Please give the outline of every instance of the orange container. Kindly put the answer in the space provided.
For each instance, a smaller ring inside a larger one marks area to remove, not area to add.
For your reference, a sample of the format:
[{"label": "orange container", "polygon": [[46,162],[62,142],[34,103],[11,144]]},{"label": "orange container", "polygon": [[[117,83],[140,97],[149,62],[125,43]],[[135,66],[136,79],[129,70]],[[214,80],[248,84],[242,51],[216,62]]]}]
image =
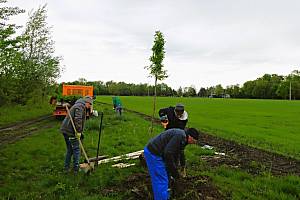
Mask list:
[{"label": "orange container", "polygon": [[93,86],[74,85],[63,85],[63,94],[61,95],[66,96],[75,95],[79,95],[84,97],[85,96],[89,96],[93,97]]},{"label": "orange container", "polygon": [[[63,91],[62,95],[65,96],[83,96],[81,97],[88,96],[93,97],[93,86],[74,85],[63,85]],[[63,102],[58,102],[61,104],[56,104],[56,107],[53,113],[54,116],[59,117],[66,116],[67,114],[66,108],[64,107]],[[87,117],[88,117],[92,114],[93,108],[91,107],[86,113]],[[56,100],[51,98],[51,104],[57,103]],[[71,104],[70,106],[72,106]]]}]

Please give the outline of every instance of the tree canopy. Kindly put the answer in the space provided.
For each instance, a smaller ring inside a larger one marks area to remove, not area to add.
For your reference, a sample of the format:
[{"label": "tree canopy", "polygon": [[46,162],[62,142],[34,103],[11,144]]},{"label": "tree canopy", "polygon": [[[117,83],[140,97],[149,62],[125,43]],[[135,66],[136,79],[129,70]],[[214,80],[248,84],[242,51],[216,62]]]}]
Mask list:
[{"label": "tree canopy", "polygon": [[6,0],[0,0],[0,54],[0,101],[1,105],[9,103],[25,104],[31,102],[36,102],[47,97],[50,87],[59,76],[61,70],[60,65],[60,58],[54,55],[54,42],[51,38],[51,27],[48,26],[46,21],[47,15],[46,5],[40,7],[35,11],[29,14],[29,18],[26,24],[25,29],[21,35],[16,35],[16,29],[23,27],[9,23],[10,17],[25,12],[24,10],[17,7],[7,7],[1,6],[7,2]]}]

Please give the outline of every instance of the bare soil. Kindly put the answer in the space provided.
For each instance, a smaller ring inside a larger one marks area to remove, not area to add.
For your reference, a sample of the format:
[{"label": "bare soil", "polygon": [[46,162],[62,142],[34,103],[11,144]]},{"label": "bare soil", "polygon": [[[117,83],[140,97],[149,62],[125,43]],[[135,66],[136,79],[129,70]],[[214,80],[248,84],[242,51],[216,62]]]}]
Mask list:
[{"label": "bare soil", "polygon": [[0,128],[0,136],[1,138],[0,143],[0,147],[2,147],[7,144],[12,143],[30,135],[31,135],[38,131],[42,129],[45,129],[53,127],[57,124],[56,120],[50,115],[46,116],[43,116],[35,119],[22,122],[20,122],[3,127]]},{"label": "bare soil", "polygon": [[291,174],[295,175],[300,176],[300,161],[292,158],[289,158],[279,154],[270,152],[234,142],[203,133],[201,134],[200,145],[208,144],[216,148],[220,152],[224,152],[225,156],[218,155],[218,156],[203,157],[211,166],[215,166],[226,165],[236,168],[241,168],[249,173],[254,174],[269,173],[275,176],[283,176]]},{"label": "bare soil", "polygon": [[[210,200],[229,199],[229,197],[223,196],[213,184],[209,176],[196,176],[194,177],[188,177],[182,180],[181,181],[180,188],[176,190],[178,192],[174,193],[175,189],[171,189],[170,193],[171,199],[176,200]],[[108,195],[115,192],[125,194],[123,199],[130,200],[153,200],[152,189],[150,178],[147,173],[138,173],[130,176],[124,181],[118,185],[104,189],[100,192],[104,195]]]}]

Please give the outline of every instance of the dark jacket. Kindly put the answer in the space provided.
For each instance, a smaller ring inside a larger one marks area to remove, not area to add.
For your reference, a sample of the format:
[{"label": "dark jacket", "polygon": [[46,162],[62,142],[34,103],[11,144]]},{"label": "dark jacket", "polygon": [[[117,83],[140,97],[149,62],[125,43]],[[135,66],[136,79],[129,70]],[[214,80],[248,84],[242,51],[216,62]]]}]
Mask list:
[{"label": "dark jacket", "polygon": [[184,120],[182,120],[178,119],[175,115],[175,107],[169,106],[171,107],[165,108],[163,108],[159,110],[159,116],[161,117],[167,115],[168,121],[168,123],[165,130],[172,129],[170,128],[175,128],[184,129],[187,123],[188,119]]},{"label": "dark jacket", "polygon": [[[72,107],[71,106],[70,113],[71,115],[77,132],[82,133],[83,131],[85,121],[86,117],[86,109],[85,104],[86,102],[82,99],[78,99]],[[71,137],[75,135],[75,133],[72,124],[68,115],[67,115],[63,121],[60,129],[62,133],[63,133]]]},{"label": "dark jacket", "polygon": [[151,139],[147,145],[148,150],[153,154],[162,157],[166,165],[167,170],[169,174],[175,178],[179,178],[179,174],[177,168],[177,164],[179,160],[181,166],[185,166],[185,160],[184,149],[187,144],[186,134],[184,130],[178,129],[170,129],[163,132],[157,136],[155,138]]}]

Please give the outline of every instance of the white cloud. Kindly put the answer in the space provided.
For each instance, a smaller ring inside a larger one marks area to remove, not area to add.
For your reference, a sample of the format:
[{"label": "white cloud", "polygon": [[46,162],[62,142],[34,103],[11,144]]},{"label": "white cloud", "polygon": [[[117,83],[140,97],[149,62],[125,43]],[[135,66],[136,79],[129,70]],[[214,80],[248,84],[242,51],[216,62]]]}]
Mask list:
[{"label": "white cloud", "polygon": [[[241,84],[246,81],[257,78],[265,73],[287,74],[299,66],[300,62],[300,12],[300,2],[296,0],[279,1],[267,0],[239,0],[217,1],[191,0],[183,1],[175,0],[153,1],[139,0],[109,1],[89,0],[85,1],[73,0],[11,0],[9,4],[30,10],[48,2],[48,23],[53,26],[53,38],[56,42],[56,52],[64,57],[65,71],[59,81],[70,81],[83,77],[89,80],[109,80],[139,83],[148,83],[147,72],[143,67],[148,64],[155,30],[161,30],[165,36],[166,44],[166,57],[164,63],[170,76],[165,82],[173,87],[196,85],[197,88],[220,84],[224,86],[232,84]],[[25,24],[26,19],[23,15],[17,22]]]}]

